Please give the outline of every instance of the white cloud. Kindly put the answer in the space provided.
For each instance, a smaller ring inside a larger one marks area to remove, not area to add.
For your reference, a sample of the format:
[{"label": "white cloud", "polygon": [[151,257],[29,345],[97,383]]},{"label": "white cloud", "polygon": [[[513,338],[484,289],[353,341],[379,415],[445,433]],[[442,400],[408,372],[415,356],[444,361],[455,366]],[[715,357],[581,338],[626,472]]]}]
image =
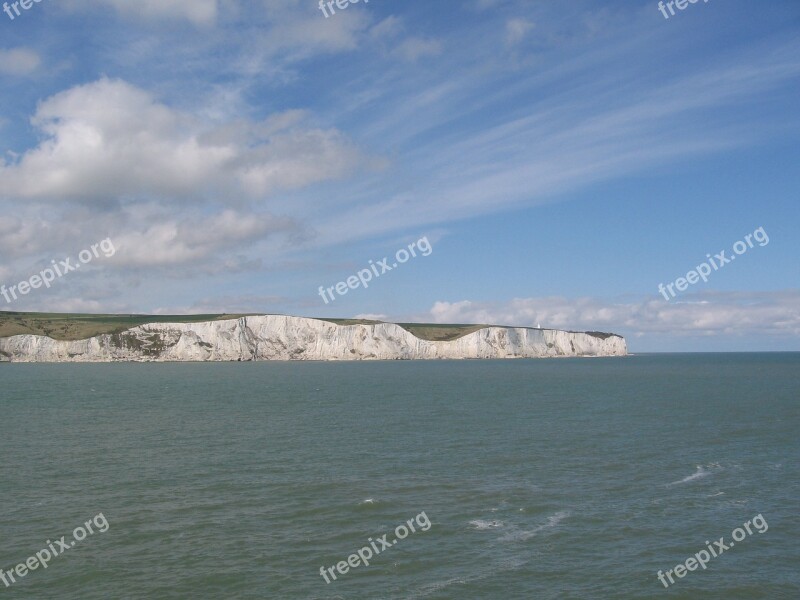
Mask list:
[{"label": "white cloud", "polygon": [[367,313],[361,313],[363,314],[358,314],[353,317],[354,319],[358,319],[380,321],[387,321],[389,317],[385,314]]},{"label": "white cloud", "polygon": [[209,127],[202,120],[159,103],[147,92],[120,80],[102,79],[96,82],[72,88],[41,102],[31,122],[44,139],[40,144],[9,163],[0,163],[0,177],[4,182],[2,196],[44,200],[53,199],[91,200],[107,203],[109,199],[154,196],[170,199],[261,198],[279,190],[299,188],[317,182],[343,176],[359,162],[359,154],[346,138],[336,130],[304,127],[298,122],[303,113],[290,111],[259,122],[242,121]]},{"label": "white cloud", "polygon": [[0,219],[0,252],[6,261],[12,257],[32,251],[42,239],[48,236],[48,225],[34,215],[27,214],[23,217],[7,214],[1,214]]},{"label": "white cloud", "polygon": [[223,250],[230,250],[254,242],[274,233],[292,231],[296,226],[288,219],[275,218],[270,215],[243,214],[228,209],[221,213],[202,218],[166,219],[155,219],[146,227],[139,227],[135,230],[121,233],[113,238],[116,247],[115,266],[163,266],[202,262]]},{"label": "white cloud", "polygon": [[240,33],[243,37],[240,58],[230,67],[242,75],[262,77],[266,75],[288,77],[296,76],[288,65],[315,58],[321,55],[353,51],[358,49],[371,24],[371,14],[361,6],[352,7],[348,10],[337,12],[335,16],[326,20],[317,7],[317,3],[294,0],[263,0],[263,9],[249,13],[254,23]]},{"label": "white cloud", "polygon": [[423,57],[430,56],[435,56],[440,54],[442,49],[441,43],[437,40],[412,37],[406,39],[397,46],[393,52],[393,54],[411,62],[413,62]]},{"label": "white cloud", "polygon": [[217,296],[189,305],[183,305],[163,307],[159,307],[150,312],[156,315],[197,314],[238,314],[261,313],[270,314],[277,312],[274,307],[289,302],[288,298],[280,296],[271,296],[248,294],[247,295]]},{"label": "white cloud", "polygon": [[4,50],[0,48],[0,74],[13,75],[26,75],[35,71],[41,65],[41,59],[37,52],[27,48],[19,47]]},{"label": "white cloud", "polygon": [[369,32],[369,36],[374,39],[383,40],[396,37],[401,34],[404,28],[403,21],[398,17],[393,15],[384,19],[372,27]]},{"label": "white cloud", "polygon": [[534,27],[534,23],[522,18],[516,18],[506,21],[506,43],[509,45],[514,45],[522,41],[530,30]]},{"label": "white cloud", "polygon": [[476,9],[480,11],[496,8],[505,2],[505,0],[475,0],[474,5]]},{"label": "white cloud", "polygon": [[263,270],[265,263],[273,264],[277,250],[284,249],[309,235],[309,229],[293,219],[254,209],[238,210],[209,206],[196,210],[182,206],[165,207],[155,202],[125,205],[113,210],[97,210],[92,207],[69,207],[63,211],[31,207],[26,210],[12,209],[14,214],[0,216],[0,255],[4,264],[0,268],[4,280],[25,279],[55,259],[61,260],[105,238],[112,239],[116,250],[113,261],[103,261],[102,268],[106,273],[139,273],[143,267],[157,268],[163,276],[188,276]]},{"label": "white cloud", "polygon": [[123,304],[117,303],[110,303],[106,300],[102,301],[82,299],[83,298],[56,298],[49,297],[45,298],[32,298],[30,302],[25,305],[24,310],[35,310],[45,312],[68,313],[119,313],[130,312]]},{"label": "white cloud", "polygon": [[[140,19],[185,19],[197,25],[209,25],[216,21],[219,8],[219,0],[137,0],[133,3],[129,0],[92,0],[92,3],[111,6],[124,16]],[[86,6],[86,0],[71,3],[72,7]]]},{"label": "white cloud", "polygon": [[393,15],[379,22],[370,28],[368,32],[368,38],[373,42],[377,43],[387,55],[409,62],[415,62],[420,58],[440,55],[442,51],[442,43],[438,40],[428,37],[420,37],[412,35],[407,35],[407,28],[403,19]]},{"label": "white cloud", "polygon": [[714,292],[686,295],[686,300],[666,302],[662,299],[646,299],[635,302],[615,303],[595,298],[572,299],[557,297],[533,298],[517,298],[505,303],[449,302],[436,302],[430,312],[430,318],[436,323],[473,323],[520,326],[535,326],[539,323],[544,328],[583,330],[601,330],[629,335],[655,333],[670,336],[767,335],[792,336],[800,335],[800,289],[778,292]]},{"label": "white cloud", "polygon": [[[763,140],[779,130],[766,111],[747,125],[709,117],[735,105],[750,103],[797,78],[800,70],[795,47],[783,46],[768,56],[748,55],[734,63],[685,73],[654,88],[613,89],[606,80],[595,80],[584,92],[559,95],[532,103],[525,111],[497,119],[483,127],[413,145],[404,159],[413,164],[414,191],[401,190],[353,211],[344,211],[320,226],[320,241],[332,238],[355,221],[361,224],[357,231],[365,237],[414,226],[422,226],[497,212],[516,206],[540,204],[568,191],[675,162],[716,154]],[[390,139],[398,145],[425,138],[445,123],[455,123],[495,110],[503,114],[502,100],[511,103],[530,82],[506,90],[502,85],[490,94],[477,89],[474,82],[483,80],[469,71],[462,76],[436,78],[387,107],[379,118],[369,122],[369,135],[377,139]],[[595,68],[595,58],[591,56],[585,66]],[[702,118],[703,128],[695,125]]]}]

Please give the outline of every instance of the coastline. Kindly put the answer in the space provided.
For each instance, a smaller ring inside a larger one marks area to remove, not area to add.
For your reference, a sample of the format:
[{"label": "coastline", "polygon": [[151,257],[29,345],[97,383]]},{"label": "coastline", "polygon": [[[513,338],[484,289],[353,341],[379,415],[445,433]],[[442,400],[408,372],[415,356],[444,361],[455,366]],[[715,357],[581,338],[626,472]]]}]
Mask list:
[{"label": "coastline", "polygon": [[244,362],[266,360],[311,361],[482,359],[617,356],[628,355],[625,339],[615,334],[596,332],[578,332],[520,327],[485,326],[451,339],[423,339],[399,324],[376,322],[342,325],[326,320],[278,315],[261,315],[192,323],[154,322],[113,333],[98,335],[78,340],[58,340],[48,336],[27,334],[0,338],[0,362]]}]

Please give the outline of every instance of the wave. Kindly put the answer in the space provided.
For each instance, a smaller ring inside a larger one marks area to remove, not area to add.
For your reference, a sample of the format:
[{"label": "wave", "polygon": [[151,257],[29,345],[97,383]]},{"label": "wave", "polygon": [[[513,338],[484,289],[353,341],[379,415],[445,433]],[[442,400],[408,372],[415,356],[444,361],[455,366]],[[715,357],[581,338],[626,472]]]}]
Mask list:
[{"label": "wave", "polygon": [[503,522],[498,520],[482,520],[478,519],[469,522],[469,524],[473,526],[474,529],[480,530],[484,530],[498,528],[505,526]]},{"label": "wave", "polygon": [[[705,469],[701,464],[696,467],[696,472],[680,480],[669,483],[667,486],[671,486],[688,483],[705,477],[712,474],[712,472]],[[713,467],[715,466],[719,467],[719,463],[713,463],[709,466]]]},{"label": "wave", "polygon": [[525,565],[529,561],[518,559],[508,559],[473,572],[471,574],[458,577],[454,577],[443,581],[426,585],[417,591],[408,596],[409,600],[423,598],[438,592],[453,585],[464,585],[486,579],[507,571],[513,571],[518,569]]},{"label": "wave", "polygon": [[523,541],[535,536],[544,531],[555,527],[563,520],[568,517],[570,513],[566,511],[560,511],[547,518],[547,521],[543,524],[538,526],[531,530],[513,530],[499,539],[498,541]]}]

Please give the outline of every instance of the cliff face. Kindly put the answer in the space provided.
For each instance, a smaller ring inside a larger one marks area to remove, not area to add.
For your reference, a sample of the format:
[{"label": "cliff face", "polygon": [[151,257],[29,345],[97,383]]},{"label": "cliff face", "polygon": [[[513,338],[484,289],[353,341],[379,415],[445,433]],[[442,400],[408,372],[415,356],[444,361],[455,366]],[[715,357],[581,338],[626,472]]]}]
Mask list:
[{"label": "cliff face", "polygon": [[622,356],[628,354],[624,338],[612,335],[520,328],[488,327],[452,341],[427,341],[418,338],[398,325],[387,323],[343,326],[315,319],[285,316],[252,316],[237,319],[196,323],[154,323],[133,328],[120,334],[102,335],[79,341],[57,341],[45,336],[23,335],[0,339],[0,361],[27,362],[192,361],[427,359],[528,358],[563,356]]}]

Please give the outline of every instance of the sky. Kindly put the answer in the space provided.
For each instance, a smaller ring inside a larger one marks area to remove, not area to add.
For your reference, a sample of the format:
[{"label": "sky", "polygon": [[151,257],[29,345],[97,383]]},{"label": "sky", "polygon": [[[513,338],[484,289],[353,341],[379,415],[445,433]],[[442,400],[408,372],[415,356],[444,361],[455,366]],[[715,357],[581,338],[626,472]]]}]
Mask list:
[{"label": "sky", "polygon": [[0,13],[0,280],[0,310],[105,313],[275,313],[314,317],[367,318],[400,322],[475,323],[614,332],[625,336],[631,352],[800,350],[800,167],[800,4],[795,0],[700,0],[681,9],[672,3],[580,0],[372,0],[321,8],[316,0],[43,0]]}]

